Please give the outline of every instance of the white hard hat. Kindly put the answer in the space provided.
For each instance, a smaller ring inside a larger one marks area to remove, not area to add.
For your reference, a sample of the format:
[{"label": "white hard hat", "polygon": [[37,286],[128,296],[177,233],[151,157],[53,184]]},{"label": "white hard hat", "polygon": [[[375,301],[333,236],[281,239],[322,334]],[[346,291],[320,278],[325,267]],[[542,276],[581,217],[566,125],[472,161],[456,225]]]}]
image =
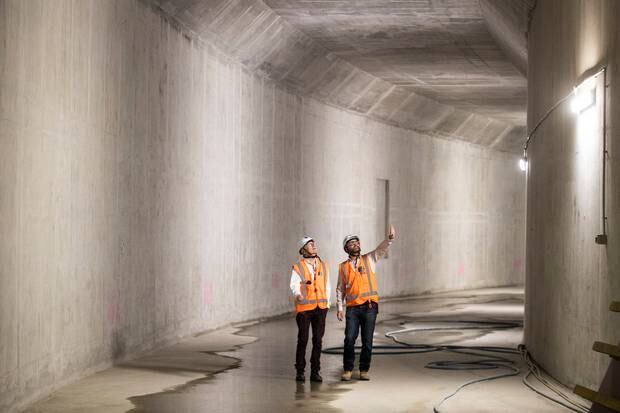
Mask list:
[{"label": "white hard hat", "polygon": [[345,237],[343,241],[343,248],[345,248],[345,253],[346,251],[346,244],[350,241],[355,239],[359,241],[359,236],[352,234],[350,234]]},{"label": "white hard hat", "polygon": [[305,236],[301,238],[301,239],[298,243],[298,250],[301,255],[301,252],[304,247],[308,242],[313,241],[313,238],[312,238],[308,236]]}]

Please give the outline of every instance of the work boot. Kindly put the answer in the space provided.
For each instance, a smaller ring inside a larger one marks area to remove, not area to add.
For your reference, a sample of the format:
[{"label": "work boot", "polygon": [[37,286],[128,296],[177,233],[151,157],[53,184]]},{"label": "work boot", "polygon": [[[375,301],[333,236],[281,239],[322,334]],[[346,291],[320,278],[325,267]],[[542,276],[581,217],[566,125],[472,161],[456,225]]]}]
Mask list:
[{"label": "work boot", "polygon": [[346,371],[346,370],[342,373],[341,378],[341,380],[344,381],[350,381],[352,377],[352,371]]},{"label": "work boot", "polygon": [[319,372],[311,372],[310,379],[310,381],[315,382],[322,382],[323,380]]},{"label": "work boot", "polygon": [[296,375],[295,380],[299,382],[303,382],[305,381],[305,377],[304,372],[300,372],[298,371]]},{"label": "work boot", "polygon": [[370,379],[369,372],[367,371],[360,371],[360,380],[369,381]]}]

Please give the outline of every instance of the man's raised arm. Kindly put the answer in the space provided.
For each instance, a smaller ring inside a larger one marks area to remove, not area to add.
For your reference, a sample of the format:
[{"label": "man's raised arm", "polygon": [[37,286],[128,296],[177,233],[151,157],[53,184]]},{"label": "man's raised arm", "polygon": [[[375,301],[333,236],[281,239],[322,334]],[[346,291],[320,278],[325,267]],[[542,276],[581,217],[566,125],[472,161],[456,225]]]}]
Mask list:
[{"label": "man's raised arm", "polygon": [[376,262],[380,259],[385,256],[389,247],[392,243],[396,236],[394,225],[390,224],[387,236],[387,238],[380,243],[372,253]]}]

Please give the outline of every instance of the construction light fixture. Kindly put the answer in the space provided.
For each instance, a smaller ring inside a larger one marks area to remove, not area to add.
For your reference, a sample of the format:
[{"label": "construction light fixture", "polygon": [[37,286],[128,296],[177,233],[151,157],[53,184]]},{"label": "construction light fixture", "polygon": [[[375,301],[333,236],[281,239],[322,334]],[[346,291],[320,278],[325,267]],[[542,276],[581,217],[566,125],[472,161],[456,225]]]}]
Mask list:
[{"label": "construction light fixture", "polygon": [[[609,86],[607,79],[607,65],[603,65],[589,70],[584,75],[586,78],[574,87],[573,91],[568,94],[559,100],[552,106],[547,111],[526,136],[526,141],[524,147],[524,156],[520,159],[519,164],[522,170],[527,170],[527,151],[538,129],[553,112],[570,99],[571,110],[581,116],[586,111],[596,105],[597,78],[603,74],[602,101],[602,137],[603,143],[602,158],[601,201],[601,224],[602,232],[595,237],[595,243],[602,245],[607,245],[607,223],[606,200],[606,166],[609,155],[607,147],[607,89]],[[580,119],[584,121],[588,121],[588,119]],[[588,116],[591,122],[591,116]]]},{"label": "construction light fixture", "polygon": [[528,161],[526,152],[525,150],[523,155],[519,160],[519,167],[521,171],[526,171],[528,166]]},{"label": "construction light fixture", "polygon": [[[606,245],[608,240],[606,229],[607,225],[606,204],[606,163],[608,154],[607,145],[606,116],[607,112],[606,89],[608,87],[607,78],[607,67],[604,66],[584,80],[574,88],[574,95],[571,101],[571,110],[575,113],[581,115],[590,108],[596,106],[596,80],[600,74],[603,74],[603,107],[602,112],[603,116],[602,125],[603,129],[602,136],[603,143],[602,166],[602,189],[601,193],[602,219],[602,233],[595,236],[595,243],[601,245]],[[590,116],[585,117],[579,121],[586,121],[593,122]],[[592,127],[586,124],[587,130],[592,129]]]},{"label": "construction light fixture", "polygon": [[596,84],[593,77],[587,79],[578,86],[574,88],[574,95],[571,101],[570,106],[573,113],[579,114],[594,106],[596,102]]}]

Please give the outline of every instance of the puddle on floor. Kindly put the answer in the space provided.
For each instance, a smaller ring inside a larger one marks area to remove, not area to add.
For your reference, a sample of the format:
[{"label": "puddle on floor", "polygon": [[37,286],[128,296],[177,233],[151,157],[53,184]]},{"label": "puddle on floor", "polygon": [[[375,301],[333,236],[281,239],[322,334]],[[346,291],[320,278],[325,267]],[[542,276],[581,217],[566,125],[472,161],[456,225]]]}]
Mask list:
[{"label": "puddle on floor", "polygon": [[238,358],[242,362],[215,376],[193,381],[159,393],[131,397],[130,400],[136,407],[129,411],[133,413],[148,412],[156,413],[189,412],[244,412],[248,411],[265,412],[272,411],[335,412],[340,410],[329,407],[329,402],[335,400],[339,394],[349,390],[340,387],[340,383],[325,376],[335,375],[338,363],[333,360],[327,361],[327,356],[322,356],[322,362],[327,365],[321,370],[326,380],[322,383],[313,383],[308,381],[301,383],[294,381],[294,369],[292,364],[294,359],[296,326],[293,318],[275,320],[247,327],[243,331],[244,335],[258,337],[257,341],[232,352],[217,353],[222,356]]}]

